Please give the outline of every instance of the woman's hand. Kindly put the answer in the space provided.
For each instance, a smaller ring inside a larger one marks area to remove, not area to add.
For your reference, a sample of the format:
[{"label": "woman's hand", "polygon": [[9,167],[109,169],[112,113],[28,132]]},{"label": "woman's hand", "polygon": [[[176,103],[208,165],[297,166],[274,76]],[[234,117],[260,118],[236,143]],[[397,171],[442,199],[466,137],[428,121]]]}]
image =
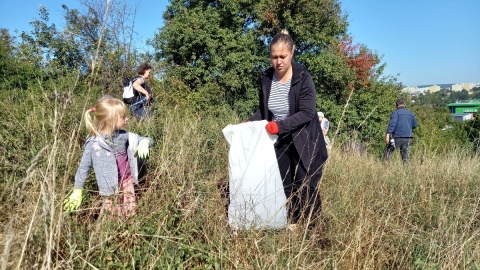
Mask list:
[{"label": "woman's hand", "polygon": [[277,123],[274,121],[270,121],[265,127],[268,133],[272,135],[275,135],[279,133],[279,131]]}]

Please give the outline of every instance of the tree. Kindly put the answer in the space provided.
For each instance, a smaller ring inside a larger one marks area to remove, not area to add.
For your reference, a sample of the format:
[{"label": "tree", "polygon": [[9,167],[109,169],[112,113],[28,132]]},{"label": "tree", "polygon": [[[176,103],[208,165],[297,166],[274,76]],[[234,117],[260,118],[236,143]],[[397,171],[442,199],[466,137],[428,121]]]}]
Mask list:
[{"label": "tree", "polygon": [[[225,103],[234,106],[238,102],[246,99],[249,90],[255,92],[255,82],[261,70],[265,65],[265,45],[258,39],[253,26],[253,11],[249,1],[186,1],[174,0],[167,8],[163,16],[165,23],[151,43],[156,50],[156,60],[165,62],[165,77],[178,79],[189,88],[193,96],[198,96],[198,92],[207,91],[206,85],[223,90],[214,97],[213,104]],[[208,93],[201,93],[200,95],[208,95]]]},{"label": "tree", "polygon": [[4,89],[12,89],[17,88],[22,89],[26,89],[29,83],[39,74],[40,70],[36,64],[37,62],[34,57],[25,56],[22,52],[21,48],[15,43],[15,38],[10,35],[8,29],[0,29],[0,75],[1,73],[0,82]]},{"label": "tree", "polygon": [[191,1],[173,0],[164,14],[165,23],[151,44],[157,50],[156,59],[166,62],[166,78],[177,77],[193,92],[198,92],[205,85],[215,83],[224,92],[218,98],[227,104],[241,110],[239,114],[250,115],[256,105],[256,83],[260,73],[269,66],[268,55],[268,43],[272,37],[282,29],[287,28],[296,44],[296,55],[315,54],[329,47],[338,35],[344,34],[346,28],[337,2],[328,0],[306,1],[249,1],[245,0],[229,1]]},{"label": "tree", "polygon": [[370,81],[378,76],[378,72],[374,67],[380,63],[379,57],[374,53],[369,50],[365,45],[359,44],[353,44],[353,38],[348,36],[344,36],[338,47],[338,50],[341,56],[345,61],[347,65],[353,72],[354,78],[349,84],[349,89],[355,89],[355,86],[360,87],[366,87],[370,82]]},{"label": "tree", "polygon": [[[210,103],[213,107],[224,103],[236,109],[239,114],[245,117],[251,115],[258,103],[256,91],[259,74],[271,65],[268,56],[268,45],[272,37],[282,30],[287,29],[295,44],[295,59],[308,68],[316,84],[317,98],[317,107],[328,115],[332,124],[339,122],[344,109],[350,100],[344,128],[341,132],[347,135],[353,128],[358,128],[364,138],[374,140],[374,134],[378,134],[379,124],[388,121],[387,111],[391,110],[391,105],[400,93],[400,87],[393,78],[381,78],[384,65],[380,65],[380,57],[364,45],[353,43],[353,39],[346,35],[348,24],[338,1],[332,0],[299,1],[287,0],[278,1],[270,0],[251,1],[247,0],[223,1],[194,0],[196,1],[172,0],[163,16],[165,23],[152,42],[158,60],[165,61],[165,80],[183,83],[181,89],[188,89],[185,98],[195,104],[201,99],[201,109],[206,109]],[[375,125],[368,125],[363,122],[365,118],[375,119]],[[199,97],[209,97],[207,102]],[[175,92],[175,87],[168,87]]]},{"label": "tree", "polygon": [[125,1],[112,1],[82,0],[82,4],[87,8],[87,12],[83,13],[76,9],[69,9],[66,5],[62,5],[66,13],[65,17],[67,24],[65,32],[74,36],[77,41],[82,45],[81,49],[85,57],[88,70],[92,70],[98,64],[103,75],[112,79],[122,77],[118,74],[127,73],[137,64],[136,53],[136,49],[133,45],[135,34],[134,30],[136,11],[136,7],[128,6]]},{"label": "tree", "polygon": [[62,5],[66,27],[60,30],[53,24],[49,22],[49,13],[46,7],[42,6],[39,9],[39,18],[31,22],[33,29],[30,33],[22,32],[22,43],[23,53],[36,60],[42,68],[48,69],[50,74],[60,74],[74,70],[79,70],[83,76],[92,83],[104,85],[108,89],[113,81],[119,82],[117,86],[112,89],[119,89],[124,75],[132,76],[132,67],[138,65],[139,60],[133,43],[134,37],[134,27],[136,8],[130,7],[123,1],[113,1],[83,0],[82,4],[88,9],[83,13],[76,9],[69,9],[67,5]]},{"label": "tree", "polygon": [[15,73],[11,72],[16,68],[11,64],[14,58],[14,51],[12,39],[7,29],[0,29],[0,73],[2,74],[1,81],[2,85],[7,84],[10,86],[11,82],[10,80],[13,74]]}]

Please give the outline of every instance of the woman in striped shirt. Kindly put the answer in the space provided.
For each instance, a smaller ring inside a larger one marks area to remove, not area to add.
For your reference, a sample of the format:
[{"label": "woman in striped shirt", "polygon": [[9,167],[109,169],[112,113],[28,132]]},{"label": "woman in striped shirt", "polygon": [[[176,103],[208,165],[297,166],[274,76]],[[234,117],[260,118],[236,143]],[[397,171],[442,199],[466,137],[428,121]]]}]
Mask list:
[{"label": "woman in striped shirt", "polygon": [[327,150],[316,112],[316,92],[312,77],[306,68],[299,63],[293,62],[294,48],[293,41],[285,30],[273,37],[270,46],[270,57],[273,65],[261,77],[259,88],[259,108],[249,121],[264,120],[269,121],[265,128],[270,134],[279,136],[275,147],[279,167],[283,182],[284,189],[288,202],[289,228],[294,229],[298,223],[303,223],[310,227],[314,225],[317,217],[321,210],[321,202],[318,185],[322,176],[323,165],[327,159]]}]

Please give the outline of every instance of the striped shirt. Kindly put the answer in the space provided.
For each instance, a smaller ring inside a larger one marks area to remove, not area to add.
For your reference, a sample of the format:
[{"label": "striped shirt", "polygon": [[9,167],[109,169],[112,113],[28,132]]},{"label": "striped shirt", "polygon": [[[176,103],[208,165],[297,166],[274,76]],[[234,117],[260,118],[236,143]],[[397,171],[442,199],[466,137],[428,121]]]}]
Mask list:
[{"label": "striped shirt", "polygon": [[280,83],[274,75],[273,77],[270,95],[268,103],[268,108],[273,114],[273,120],[276,121],[284,120],[289,114],[289,105],[288,96],[291,86],[291,78],[285,83]]}]

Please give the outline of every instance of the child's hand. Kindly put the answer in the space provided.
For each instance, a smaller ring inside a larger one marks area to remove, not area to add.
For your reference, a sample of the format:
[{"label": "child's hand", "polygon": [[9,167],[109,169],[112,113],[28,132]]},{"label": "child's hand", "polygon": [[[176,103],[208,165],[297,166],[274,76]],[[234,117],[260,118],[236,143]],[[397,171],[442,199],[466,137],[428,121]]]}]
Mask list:
[{"label": "child's hand", "polygon": [[83,197],[83,189],[78,188],[74,188],[72,192],[69,197],[64,200],[64,211],[69,212],[78,209],[82,201]]},{"label": "child's hand", "polygon": [[139,144],[136,149],[136,153],[139,155],[137,156],[144,159],[149,157],[149,149],[150,141],[146,139],[144,139],[140,141]]}]

